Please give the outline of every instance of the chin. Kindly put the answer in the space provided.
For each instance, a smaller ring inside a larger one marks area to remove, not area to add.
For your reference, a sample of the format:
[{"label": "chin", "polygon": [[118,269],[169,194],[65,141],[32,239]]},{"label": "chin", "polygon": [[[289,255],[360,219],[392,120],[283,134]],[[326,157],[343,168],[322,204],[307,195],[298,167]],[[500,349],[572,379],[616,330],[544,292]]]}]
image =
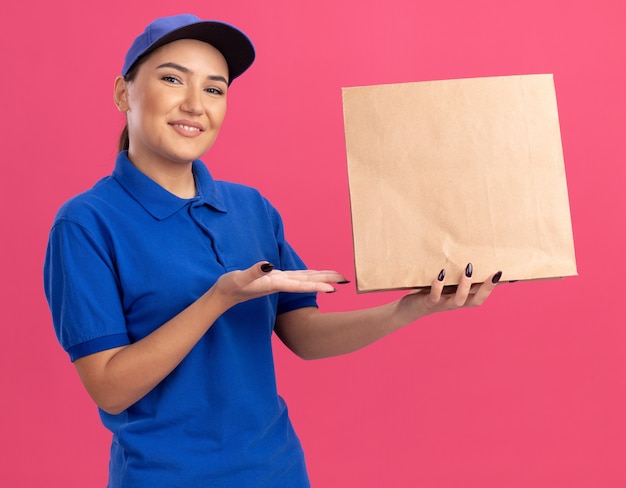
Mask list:
[{"label": "chin", "polygon": [[202,152],[196,151],[187,151],[174,153],[168,155],[168,159],[175,163],[183,164],[187,164],[201,158],[208,150],[208,148]]},{"label": "chin", "polygon": [[210,142],[212,143],[201,147],[190,148],[181,150],[180,149],[172,154],[173,158],[171,159],[177,159],[183,162],[190,162],[202,158],[211,148],[214,142]]}]

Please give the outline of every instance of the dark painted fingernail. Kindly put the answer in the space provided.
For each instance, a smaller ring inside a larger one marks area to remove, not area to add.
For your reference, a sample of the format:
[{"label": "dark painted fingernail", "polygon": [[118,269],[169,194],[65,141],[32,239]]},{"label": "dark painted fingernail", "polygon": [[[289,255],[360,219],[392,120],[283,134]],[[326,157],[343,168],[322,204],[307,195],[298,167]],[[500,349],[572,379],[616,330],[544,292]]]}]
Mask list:
[{"label": "dark painted fingernail", "polygon": [[275,266],[270,263],[265,263],[260,266],[260,267],[263,272],[267,273],[271,272],[274,268],[274,267]]},{"label": "dark painted fingernail", "polygon": [[498,271],[492,278],[492,283],[494,284],[498,283],[502,276],[502,271]]},{"label": "dark painted fingernail", "polygon": [[336,292],[337,290],[338,289],[334,289],[325,293],[330,294],[331,294]]},{"label": "dark painted fingernail", "polygon": [[437,279],[441,282],[444,280],[445,276],[445,269],[442,269],[439,274]]},{"label": "dark painted fingernail", "polygon": [[473,267],[472,263],[468,263],[465,270],[465,274],[467,278],[471,278],[473,273]]}]

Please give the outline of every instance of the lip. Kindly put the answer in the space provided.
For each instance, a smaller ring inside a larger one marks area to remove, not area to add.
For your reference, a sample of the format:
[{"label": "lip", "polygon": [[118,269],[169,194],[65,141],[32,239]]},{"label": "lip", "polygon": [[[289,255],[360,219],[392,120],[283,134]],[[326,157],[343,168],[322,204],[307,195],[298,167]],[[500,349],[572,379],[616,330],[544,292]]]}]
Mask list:
[{"label": "lip", "polygon": [[204,127],[199,123],[187,120],[182,119],[180,120],[175,120],[168,123],[176,132],[186,137],[195,137],[199,135],[204,131]]}]

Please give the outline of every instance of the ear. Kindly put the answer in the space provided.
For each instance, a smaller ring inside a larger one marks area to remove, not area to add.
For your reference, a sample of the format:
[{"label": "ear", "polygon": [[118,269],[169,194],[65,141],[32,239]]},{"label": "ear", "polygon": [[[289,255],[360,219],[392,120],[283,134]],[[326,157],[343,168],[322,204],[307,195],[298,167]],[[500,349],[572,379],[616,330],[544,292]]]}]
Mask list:
[{"label": "ear", "polygon": [[118,76],[115,80],[114,85],[114,100],[115,104],[120,112],[126,112],[129,110],[128,101],[128,81],[123,78],[122,76]]}]

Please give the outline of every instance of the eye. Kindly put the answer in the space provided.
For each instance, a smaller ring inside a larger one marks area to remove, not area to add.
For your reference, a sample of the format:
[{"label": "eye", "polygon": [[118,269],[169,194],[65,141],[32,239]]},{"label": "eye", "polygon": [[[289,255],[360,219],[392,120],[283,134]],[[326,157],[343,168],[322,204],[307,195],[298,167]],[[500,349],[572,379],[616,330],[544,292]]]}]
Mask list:
[{"label": "eye", "polygon": [[210,88],[206,88],[205,91],[210,94],[217,95],[222,95],[223,93],[224,92],[220,89],[215,87],[208,87]]},{"label": "eye", "polygon": [[161,79],[169,83],[175,84],[179,84],[181,83],[179,79],[174,76],[170,75],[166,75],[161,78]]}]

